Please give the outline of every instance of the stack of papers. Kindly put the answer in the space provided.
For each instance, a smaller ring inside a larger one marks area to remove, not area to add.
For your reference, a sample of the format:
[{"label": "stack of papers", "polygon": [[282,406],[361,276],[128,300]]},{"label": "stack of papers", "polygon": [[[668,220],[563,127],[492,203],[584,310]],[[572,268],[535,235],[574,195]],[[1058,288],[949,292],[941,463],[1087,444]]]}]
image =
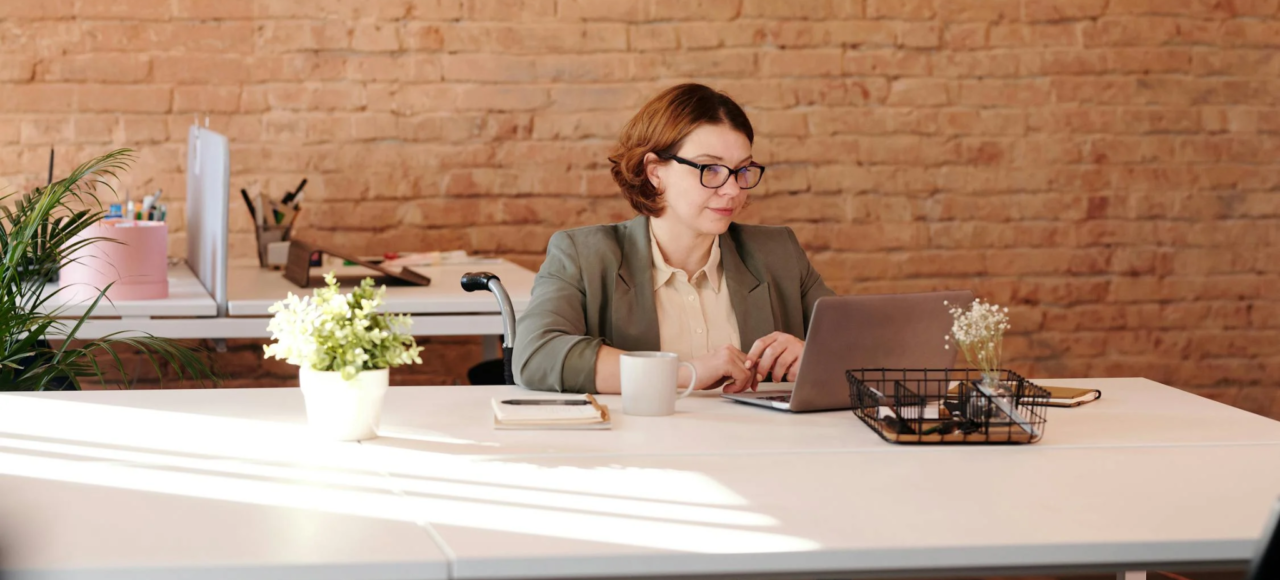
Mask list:
[{"label": "stack of papers", "polygon": [[590,395],[541,396],[533,395],[516,395],[507,397],[495,398],[491,401],[494,412],[494,428],[499,429],[609,429],[611,425],[608,407],[599,403]]}]

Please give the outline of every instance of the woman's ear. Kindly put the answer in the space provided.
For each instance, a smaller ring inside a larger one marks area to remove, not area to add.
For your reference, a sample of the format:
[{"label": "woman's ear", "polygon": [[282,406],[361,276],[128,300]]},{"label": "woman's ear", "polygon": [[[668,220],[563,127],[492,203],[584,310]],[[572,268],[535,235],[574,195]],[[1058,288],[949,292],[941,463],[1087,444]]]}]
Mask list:
[{"label": "woman's ear", "polygon": [[658,174],[658,170],[660,166],[660,158],[654,153],[651,152],[646,154],[643,160],[645,168],[646,177],[649,181],[656,191],[661,191],[661,179]]}]

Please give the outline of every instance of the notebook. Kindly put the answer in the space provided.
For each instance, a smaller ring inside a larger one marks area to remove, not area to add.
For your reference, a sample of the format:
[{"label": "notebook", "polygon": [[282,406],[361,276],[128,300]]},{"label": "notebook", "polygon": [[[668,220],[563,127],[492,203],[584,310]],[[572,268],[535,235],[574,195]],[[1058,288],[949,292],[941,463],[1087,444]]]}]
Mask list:
[{"label": "notebook", "polygon": [[1051,397],[1047,405],[1055,407],[1075,407],[1099,399],[1103,394],[1097,389],[1078,388],[1055,386],[1037,385],[1049,391]]},{"label": "notebook", "polygon": [[[610,429],[611,425],[608,407],[599,403],[592,395],[586,394],[553,396],[537,395],[516,395],[491,399],[494,415],[494,429],[571,430],[596,429]],[[528,404],[530,402],[553,403],[583,401],[579,404]],[[515,403],[511,401],[520,401],[526,404]]]}]

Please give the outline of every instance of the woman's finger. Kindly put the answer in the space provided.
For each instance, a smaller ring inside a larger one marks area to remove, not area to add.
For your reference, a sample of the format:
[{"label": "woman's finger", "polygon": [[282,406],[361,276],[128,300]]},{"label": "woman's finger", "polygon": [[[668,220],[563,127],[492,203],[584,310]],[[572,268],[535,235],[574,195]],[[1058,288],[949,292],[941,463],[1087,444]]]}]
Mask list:
[{"label": "woman's finger", "polygon": [[800,358],[800,352],[791,350],[779,357],[778,361],[775,365],[773,371],[775,381],[782,382],[794,382],[795,370],[798,366],[797,362]]},{"label": "woman's finger", "polygon": [[774,368],[780,355],[784,353],[784,347],[780,342],[776,342],[764,350],[761,357],[755,366],[755,374],[763,378],[768,378],[771,372]]},{"label": "woman's finger", "polygon": [[746,356],[753,361],[758,361],[765,350],[768,347],[778,340],[778,332],[774,332],[759,339],[755,342]]}]

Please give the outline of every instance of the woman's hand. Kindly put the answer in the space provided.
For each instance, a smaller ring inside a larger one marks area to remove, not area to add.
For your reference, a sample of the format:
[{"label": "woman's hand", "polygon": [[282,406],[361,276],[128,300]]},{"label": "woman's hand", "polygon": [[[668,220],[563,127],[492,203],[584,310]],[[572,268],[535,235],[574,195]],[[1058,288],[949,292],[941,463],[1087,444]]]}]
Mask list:
[{"label": "woman's hand", "polygon": [[[756,375],[752,368],[754,363],[748,359],[747,355],[734,346],[727,344],[701,357],[688,361],[696,368],[698,382],[694,385],[696,390],[708,390],[723,386],[726,393],[734,393],[755,388]],[[682,367],[680,382],[681,389],[687,384],[689,378]]]},{"label": "woman's hand", "polygon": [[754,378],[757,382],[767,380],[771,373],[773,382],[795,382],[803,353],[804,342],[795,336],[784,332],[776,331],[757,340],[746,356],[753,364],[756,374]]}]

